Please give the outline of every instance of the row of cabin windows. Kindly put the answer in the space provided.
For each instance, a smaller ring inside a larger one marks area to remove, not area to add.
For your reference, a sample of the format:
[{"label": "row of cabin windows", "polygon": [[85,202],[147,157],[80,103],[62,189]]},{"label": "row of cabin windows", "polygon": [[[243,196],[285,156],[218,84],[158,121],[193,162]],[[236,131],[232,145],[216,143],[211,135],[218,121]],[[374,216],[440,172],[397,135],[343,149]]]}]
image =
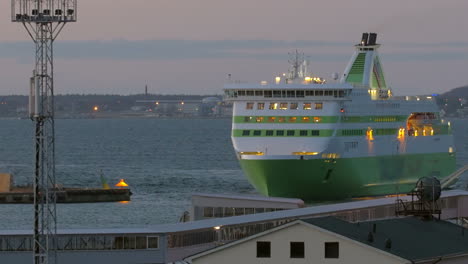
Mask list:
[{"label": "row of cabin windows", "polygon": [[255,96],[259,96],[267,98],[302,98],[306,96],[332,96],[336,98],[346,97],[350,92],[350,90],[226,90],[225,95],[228,97]]},{"label": "row of cabin windows", "polygon": [[[269,105],[268,109],[271,110],[288,110],[288,103],[286,102],[270,102]],[[302,109],[305,110],[311,110],[313,104],[309,102],[306,102],[302,104]],[[290,103],[289,105],[289,109],[292,110],[298,110],[299,108],[299,103]],[[319,110],[323,109],[323,103],[321,102],[316,102],[318,103],[314,103],[314,108],[315,110]],[[253,110],[254,108],[254,102],[247,102],[246,105],[246,109],[249,110]],[[265,104],[264,102],[260,102],[258,103],[257,104],[257,110],[264,110],[265,108]]]},{"label": "row of cabin windows", "polygon": [[[322,121],[321,117],[311,117],[307,116],[299,117],[299,118],[294,116],[288,117],[282,117],[284,116],[277,117],[273,116],[269,116],[268,118],[267,116],[266,122],[273,123],[277,122],[282,123],[288,121],[288,123],[293,123],[297,122],[308,123],[312,121],[315,123],[318,123]],[[261,116],[253,117],[249,116],[245,116],[244,118],[244,122],[248,123],[249,122],[254,122],[261,123],[265,121],[265,117]]]},{"label": "row of cabin windows", "polygon": [[[265,136],[292,136],[296,136],[296,130],[270,130],[266,130],[265,132]],[[310,134],[308,130],[299,130],[298,136],[320,136],[320,130],[310,130]],[[242,132],[242,136],[251,136],[249,135],[258,136],[262,136],[262,130],[253,130],[251,135],[251,130],[243,130]]]},{"label": "row of cabin windows", "polygon": [[[257,241],[256,247],[257,247],[256,253],[257,258],[271,258],[271,241]],[[290,258],[305,258],[305,242],[290,242]],[[339,258],[339,242],[324,242],[324,258]]]}]

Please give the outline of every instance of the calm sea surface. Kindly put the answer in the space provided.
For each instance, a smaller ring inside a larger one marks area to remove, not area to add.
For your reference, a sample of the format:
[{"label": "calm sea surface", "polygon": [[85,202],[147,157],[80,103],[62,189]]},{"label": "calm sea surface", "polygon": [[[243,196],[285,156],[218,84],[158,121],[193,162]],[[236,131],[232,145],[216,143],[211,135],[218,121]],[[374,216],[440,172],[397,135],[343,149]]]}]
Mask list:
[{"label": "calm sea surface", "polygon": [[[82,119],[80,120],[56,120],[56,166],[57,182],[66,186],[81,187],[100,187],[99,171],[102,170],[109,183],[113,185],[122,177],[126,180],[133,192],[132,201],[128,203],[57,204],[58,228],[139,227],[146,225],[177,222],[182,213],[189,208],[191,194],[195,192],[218,193],[251,194],[256,192],[243,176],[235,156],[230,139],[231,119],[114,119],[104,120]],[[29,184],[32,180],[33,145],[32,134],[32,122],[28,120],[0,120],[0,172],[14,173],[14,184],[21,185]],[[30,229],[32,225],[33,205],[0,205],[0,229]],[[456,142],[459,166],[468,162],[468,120],[452,120]],[[464,178],[458,185],[464,188],[468,182]]]}]

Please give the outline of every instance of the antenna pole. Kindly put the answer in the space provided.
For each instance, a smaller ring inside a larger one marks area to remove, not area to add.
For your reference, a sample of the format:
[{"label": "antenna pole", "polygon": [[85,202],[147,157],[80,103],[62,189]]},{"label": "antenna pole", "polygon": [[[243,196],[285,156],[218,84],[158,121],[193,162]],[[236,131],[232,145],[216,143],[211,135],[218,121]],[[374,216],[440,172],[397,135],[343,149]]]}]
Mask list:
[{"label": "antenna pole", "polygon": [[35,124],[34,144],[35,148],[34,161],[33,190],[34,195],[33,252],[33,264],[57,263],[56,249],[57,245],[56,236],[57,229],[55,180],[55,133],[54,110],[54,74],[53,43],[67,22],[76,22],[77,0],[11,0],[12,22],[22,23],[35,44],[35,68],[31,79],[30,102],[30,117]]}]

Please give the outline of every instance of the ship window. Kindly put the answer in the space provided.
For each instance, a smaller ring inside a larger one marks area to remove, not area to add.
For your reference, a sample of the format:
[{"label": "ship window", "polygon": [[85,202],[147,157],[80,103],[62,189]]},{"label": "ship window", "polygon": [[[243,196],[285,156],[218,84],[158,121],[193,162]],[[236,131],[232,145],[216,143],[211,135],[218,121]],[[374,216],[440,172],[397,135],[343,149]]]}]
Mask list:
[{"label": "ship window", "polygon": [[297,110],[298,108],[298,103],[291,103],[290,105],[290,109],[293,110]]},{"label": "ship window", "polygon": [[290,258],[304,258],[305,256],[305,251],[304,242],[290,242]]},{"label": "ship window", "polygon": [[263,241],[257,241],[257,246],[256,244],[257,250],[257,255],[256,253],[257,258],[270,258],[271,256],[271,242]]},{"label": "ship window", "polygon": [[311,130],[311,135],[314,136],[319,136],[320,134],[320,130]]},{"label": "ship window", "polygon": [[273,102],[271,103],[270,104],[269,108],[270,110],[274,110],[278,109],[278,103]]},{"label": "ship window", "polygon": [[300,90],[296,91],[296,97],[304,97],[304,91],[298,91]]},{"label": "ship window", "polygon": [[272,91],[264,91],[264,97],[269,98],[273,97],[272,96]]},{"label": "ship window", "polygon": [[281,91],[273,91],[273,97],[281,97]]},{"label": "ship window", "polygon": [[261,136],[261,130],[254,130],[253,133],[254,136]]},{"label": "ship window", "polygon": [[338,91],[336,90],[333,91],[333,96],[336,97],[338,96]]},{"label": "ship window", "polygon": [[338,93],[338,97],[344,97],[344,91],[343,90],[339,90]]},{"label": "ship window", "polygon": [[321,118],[319,117],[313,117],[314,122],[317,123],[321,122]]},{"label": "ship window", "polygon": [[257,105],[257,109],[260,110],[264,110],[265,104],[266,103],[258,103]]},{"label": "ship window", "polygon": [[245,116],[244,118],[244,122],[250,122],[252,119],[252,117],[250,116]]},{"label": "ship window", "polygon": [[279,117],[278,120],[278,122],[282,123],[286,121],[286,118],[284,117]]},{"label": "ship window", "polygon": [[278,107],[282,110],[287,110],[288,108],[288,103],[280,103],[280,107]]},{"label": "ship window", "polygon": [[325,258],[339,258],[339,243],[337,242],[325,242]]},{"label": "ship window", "polygon": [[246,105],[246,109],[249,110],[253,110],[254,103],[252,102],[247,102]]},{"label": "ship window", "polygon": [[239,92],[238,90],[238,95],[241,96],[245,96],[245,91],[241,90]]},{"label": "ship window", "polygon": [[266,132],[266,136],[273,136],[273,130],[267,130]]},{"label": "ship window", "polygon": [[255,96],[263,96],[263,91],[255,91]]},{"label": "ship window", "polygon": [[333,95],[333,91],[330,91],[326,90],[325,92],[325,96],[332,96]]},{"label": "ship window", "polygon": [[295,136],[295,130],[287,130],[287,136]]},{"label": "ship window", "polygon": [[300,136],[307,136],[308,135],[308,131],[306,130],[300,130]]},{"label": "ship window", "polygon": [[268,122],[272,122],[270,123],[275,122],[276,117],[268,117]]},{"label": "ship window", "polygon": [[277,130],[276,132],[276,136],[284,136],[284,131],[282,130]]},{"label": "ship window", "polygon": [[312,90],[307,90],[309,91],[305,91],[305,95],[308,96],[314,96],[314,91]]},{"label": "ship window", "polygon": [[315,95],[318,96],[323,96],[324,92],[323,90],[317,90],[316,92],[315,90]]},{"label": "ship window", "polygon": [[256,122],[259,123],[263,122],[264,118],[265,117],[259,116],[261,117],[256,117]]},{"label": "ship window", "polygon": [[315,108],[316,110],[320,110],[323,109],[323,103],[319,102],[321,103],[315,103]]},{"label": "ship window", "polygon": [[292,91],[287,91],[287,97],[292,98],[290,97],[295,97],[295,91],[294,90]]},{"label": "ship window", "polygon": [[297,119],[296,117],[289,117],[289,122],[291,123],[295,123]]},{"label": "ship window", "polygon": [[249,96],[254,96],[254,91],[246,91],[246,95]]},{"label": "ship window", "polygon": [[280,91],[282,92],[282,97],[285,98],[286,96],[286,92],[288,92],[284,90]]},{"label": "ship window", "polygon": [[307,116],[303,117],[302,118],[302,122],[309,122],[310,121],[310,117],[305,117]]},{"label": "ship window", "polygon": [[250,134],[250,130],[244,130],[243,129],[242,136],[249,136]]},{"label": "ship window", "polygon": [[312,108],[311,107],[311,103],[304,103],[303,105],[303,109],[306,110],[311,110]]}]

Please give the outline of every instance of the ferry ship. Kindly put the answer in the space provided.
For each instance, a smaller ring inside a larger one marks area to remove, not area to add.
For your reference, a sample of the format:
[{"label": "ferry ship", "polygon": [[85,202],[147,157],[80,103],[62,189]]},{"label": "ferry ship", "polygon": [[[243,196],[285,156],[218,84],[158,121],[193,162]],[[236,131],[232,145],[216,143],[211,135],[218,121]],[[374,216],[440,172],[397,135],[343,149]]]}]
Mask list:
[{"label": "ferry ship", "polygon": [[387,83],[379,56],[376,33],[364,33],[360,43],[356,45],[354,54],[342,75],[335,74],[334,81],[329,82],[308,72],[308,63],[296,52],[290,71],[277,77],[270,83],[265,81],[255,84],[230,81],[224,85],[225,100],[233,102],[232,142],[243,172],[254,187],[265,196],[302,198],[307,201],[324,200],[337,200],[358,197],[383,196],[412,191],[419,177],[432,176],[442,179],[456,170],[454,145],[450,124],[442,119],[433,96],[395,97]]}]

